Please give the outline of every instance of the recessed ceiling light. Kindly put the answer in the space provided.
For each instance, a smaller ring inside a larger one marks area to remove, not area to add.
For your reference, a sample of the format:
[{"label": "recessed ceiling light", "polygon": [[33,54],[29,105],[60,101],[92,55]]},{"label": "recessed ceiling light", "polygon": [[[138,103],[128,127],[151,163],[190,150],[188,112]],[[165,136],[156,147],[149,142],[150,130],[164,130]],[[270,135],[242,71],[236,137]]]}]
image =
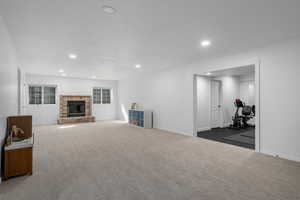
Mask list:
[{"label": "recessed ceiling light", "polygon": [[63,73],[64,71],[65,70],[61,69],[60,68],[59,73]]},{"label": "recessed ceiling light", "polygon": [[207,72],[206,75],[209,76],[213,73]]},{"label": "recessed ceiling light", "polygon": [[66,77],[64,76],[68,76],[64,73],[62,73],[61,76]]},{"label": "recessed ceiling light", "polygon": [[72,59],[76,59],[77,57],[77,55],[75,54],[69,54],[69,58]]},{"label": "recessed ceiling light", "polygon": [[207,47],[211,45],[211,41],[207,40],[203,40],[201,43],[202,48],[203,47]]},{"label": "recessed ceiling light", "polygon": [[102,8],[105,13],[110,14],[115,14],[116,13],[116,9],[110,6],[104,5]]},{"label": "recessed ceiling light", "polygon": [[95,76],[90,77],[93,79],[94,79],[98,78]]},{"label": "recessed ceiling light", "polygon": [[142,65],[138,64],[134,67],[139,68],[141,68],[141,66]]}]

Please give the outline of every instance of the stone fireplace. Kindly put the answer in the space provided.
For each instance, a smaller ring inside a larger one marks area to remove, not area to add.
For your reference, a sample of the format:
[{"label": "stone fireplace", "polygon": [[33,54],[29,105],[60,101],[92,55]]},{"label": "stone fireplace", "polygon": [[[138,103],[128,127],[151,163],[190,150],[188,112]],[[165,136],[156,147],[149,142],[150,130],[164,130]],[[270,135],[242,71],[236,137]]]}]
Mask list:
[{"label": "stone fireplace", "polygon": [[58,124],[70,123],[89,122],[94,122],[96,118],[92,116],[92,103],[91,96],[86,96],[66,95],[61,95],[60,98],[60,102],[59,115]]}]

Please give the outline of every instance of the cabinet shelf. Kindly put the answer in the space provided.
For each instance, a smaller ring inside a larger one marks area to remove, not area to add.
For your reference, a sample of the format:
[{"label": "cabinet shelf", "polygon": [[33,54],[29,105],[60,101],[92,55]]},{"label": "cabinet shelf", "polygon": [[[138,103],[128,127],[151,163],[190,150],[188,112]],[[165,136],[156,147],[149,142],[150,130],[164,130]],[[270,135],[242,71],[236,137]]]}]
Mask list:
[{"label": "cabinet shelf", "polygon": [[153,128],[153,112],[151,111],[132,110],[129,110],[128,114],[129,124],[130,124],[141,127],[146,128]]}]

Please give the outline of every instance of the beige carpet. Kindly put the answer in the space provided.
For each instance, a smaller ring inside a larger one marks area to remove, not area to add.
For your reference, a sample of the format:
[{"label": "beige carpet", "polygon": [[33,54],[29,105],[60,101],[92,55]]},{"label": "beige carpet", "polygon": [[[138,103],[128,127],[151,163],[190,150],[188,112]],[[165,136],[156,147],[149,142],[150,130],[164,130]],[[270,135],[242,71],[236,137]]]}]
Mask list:
[{"label": "beige carpet", "polygon": [[300,164],[255,153],[251,150],[197,138],[178,135],[158,130],[150,130],[132,127],[117,121],[107,121],[87,124],[57,126],[43,126],[35,128],[34,171],[33,176],[21,177],[4,182],[0,186],[0,200],[7,200],[130,200],[167,200],[171,199],[184,200],[208,199],[217,200],[222,199],[235,200],[283,200],[290,199],[295,200],[300,199]]}]

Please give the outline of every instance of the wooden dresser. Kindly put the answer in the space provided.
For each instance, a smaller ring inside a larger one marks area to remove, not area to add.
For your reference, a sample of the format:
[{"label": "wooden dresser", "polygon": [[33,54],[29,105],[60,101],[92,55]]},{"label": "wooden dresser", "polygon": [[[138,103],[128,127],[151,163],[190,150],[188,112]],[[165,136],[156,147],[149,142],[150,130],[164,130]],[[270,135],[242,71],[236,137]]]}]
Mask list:
[{"label": "wooden dresser", "polygon": [[15,142],[8,146],[5,146],[4,151],[4,158],[5,156],[4,165],[4,180],[7,180],[8,178],[23,175],[31,175],[32,173],[32,167],[33,147],[33,139],[31,138],[21,142]]},{"label": "wooden dresser", "polygon": [[[4,170],[3,179],[6,180],[12,177],[24,175],[31,175],[32,173],[33,154],[33,150],[34,138],[32,132],[32,116],[12,116],[7,118],[7,129],[9,133],[13,126],[17,127],[22,130],[22,133],[19,140],[9,140],[10,142],[6,141],[4,148]],[[8,141],[9,134],[6,139]]]}]

